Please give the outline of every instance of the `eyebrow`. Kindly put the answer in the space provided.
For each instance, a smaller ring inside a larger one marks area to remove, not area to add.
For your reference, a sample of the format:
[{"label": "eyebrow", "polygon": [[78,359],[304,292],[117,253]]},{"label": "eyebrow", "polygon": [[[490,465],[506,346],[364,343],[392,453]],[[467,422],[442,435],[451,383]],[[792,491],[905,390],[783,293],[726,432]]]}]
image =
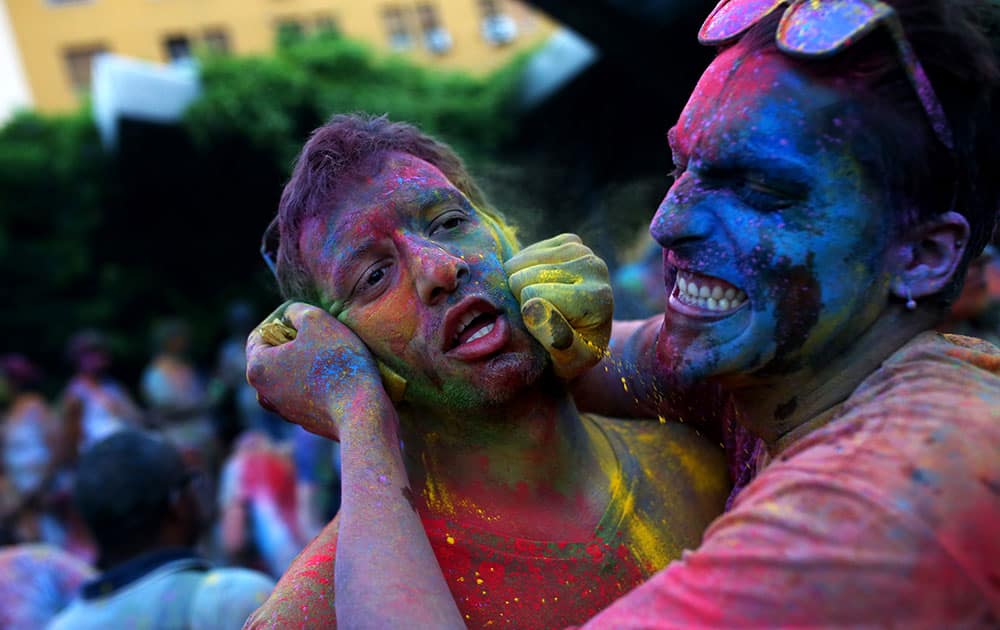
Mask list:
[{"label": "eyebrow", "polygon": [[[352,248],[348,254],[342,254],[339,252],[332,257],[332,263],[330,269],[331,274],[336,275],[335,284],[339,290],[344,289],[341,285],[344,278],[375,248],[376,240],[369,238],[362,241],[360,245]],[[341,252],[345,248],[339,248]]]},{"label": "eyebrow", "polygon": [[751,141],[743,142],[739,148],[733,147],[724,150],[718,160],[720,165],[734,167],[743,171],[772,173],[785,178],[803,183],[808,181],[814,168],[801,160],[793,157],[786,151],[781,151],[779,146],[770,142]]},{"label": "eyebrow", "polygon": [[423,190],[417,195],[413,201],[418,213],[422,214],[433,208],[449,202],[457,202],[462,205],[464,209],[472,210],[473,206],[464,193],[456,188],[435,187]]},{"label": "eyebrow", "polygon": [[762,142],[758,139],[741,142],[739,146],[727,145],[713,161],[708,162],[698,155],[694,155],[683,146],[677,126],[673,126],[667,133],[667,139],[671,150],[675,155],[680,154],[687,158],[691,158],[711,169],[754,172],[769,172],[803,183],[807,182],[813,169],[808,164],[789,156],[787,152],[776,150],[776,146],[770,142]]}]

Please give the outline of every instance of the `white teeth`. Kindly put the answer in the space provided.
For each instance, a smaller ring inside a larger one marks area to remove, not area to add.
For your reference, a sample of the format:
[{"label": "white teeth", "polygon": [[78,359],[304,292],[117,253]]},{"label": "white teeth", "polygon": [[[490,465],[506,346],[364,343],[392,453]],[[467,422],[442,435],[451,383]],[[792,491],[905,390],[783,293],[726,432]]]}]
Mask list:
[{"label": "white teeth", "polygon": [[472,310],[467,313],[462,317],[456,330],[456,338],[463,332],[472,321],[482,313],[476,310]]},{"label": "white teeth", "polygon": [[492,331],[494,327],[494,323],[490,323],[477,331],[471,336],[467,339],[465,343],[469,343],[488,334]]},{"label": "white teeth", "polygon": [[723,312],[734,310],[742,305],[747,299],[746,292],[733,288],[724,288],[707,278],[708,282],[699,286],[689,275],[679,271],[677,275],[677,298],[687,304],[711,311]]}]

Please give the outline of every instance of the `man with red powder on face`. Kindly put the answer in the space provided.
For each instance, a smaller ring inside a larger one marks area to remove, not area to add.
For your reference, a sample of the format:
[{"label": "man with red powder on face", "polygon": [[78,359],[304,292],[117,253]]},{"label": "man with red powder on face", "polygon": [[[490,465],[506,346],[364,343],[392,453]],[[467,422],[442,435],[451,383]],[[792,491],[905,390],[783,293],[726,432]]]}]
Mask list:
[{"label": "man with red powder on face", "polygon": [[[342,561],[340,551],[348,547],[363,553],[386,520],[400,521],[400,513],[377,514],[378,504],[398,500],[413,528],[388,541],[389,546],[419,556],[443,570],[442,591],[468,625],[548,628],[583,621],[698,543],[701,531],[722,509],[729,484],[720,450],[684,424],[626,422],[579,414],[552,366],[565,375],[595,362],[607,340],[611,300],[606,267],[572,235],[557,238],[550,253],[567,261],[545,269],[554,282],[589,279],[592,311],[554,329],[553,308],[576,294],[550,295],[524,311],[534,334],[546,340],[553,356],[529,333],[503,264],[518,248],[512,231],[488,205],[453,151],[407,125],[358,116],[337,116],[311,136],[283,193],[278,214],[277,278],[285,296],[298,301],[274,314],[280,330],[294,339],[273,347],[260,329],[249,337],[249,379],[270,406],[311,431],[342,441],[342,512],[297,558],[265,605],[250,619],[250,627],[329,627],[336,623],[334,608],[361,602],[352,578],[361,572],[403,589],[420,581],[390,556],[384,562]],[[412,615],[406,623],[413,627],[433,627],[440,620]],[[534,287],[515,290],[527,302]],[[392,452],[390,461],[373,460],[386,449]],[[407,597],[423,599],[426,591],[412,589]],[[535,285],[541,278],[527,275],[520,282]]]},{"label": "man with red powder on face", "polygon": [[[721,46],[719,54],[702,76],[670,136],[677,177],[653,219],[650,232],[663,248],[667,301],[663,317],[616,326],[610,352],[620,360],[588,373],[576,386],[579,405],[615,413],[663,410],[658,392],[686,383],[710,383],[728,390],[743,426],[760,440],[746,486],[708,529],[702,544],[592,619],[588,628],[750,627],[998,627],[1000,612],[1000,349],[982,340],[934,332],[961,288],[966,268],[993,235],[1000,201],[1000,165],[995,104],[1000,96],[1000,54],[990,36],[1000,33],[1000,4],[975,0],[722,0],[700,31],[702,43]],[[348,575],[360,600],[342,609],[350,627],[396,627],[413,617],[436,619],[438,627],[462,627],[461,617],[433,591],[434,565],[390,549],[412,578],[402,588],[384,575]],[[405,521],[385,521],[363,554],[381,563]],[[372,511],[391,510],[392,496],[371,493]],[[565,259],[538,256],[536,276]],[[373,467],[391,456],[371,451]],[[531,298],[557,292],[540,285]],[[617,386],[622,377],[632,384],[627,395]],[[352,562],[353,548],[337,561]]]}]

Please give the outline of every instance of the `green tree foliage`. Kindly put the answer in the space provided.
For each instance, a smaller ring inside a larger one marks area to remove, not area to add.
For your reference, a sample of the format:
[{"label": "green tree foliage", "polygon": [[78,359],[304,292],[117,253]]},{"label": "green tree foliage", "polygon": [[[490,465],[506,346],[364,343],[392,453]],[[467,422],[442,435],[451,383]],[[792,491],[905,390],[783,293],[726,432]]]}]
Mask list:
[{"label": "green tree foliage", "polygon": [[223,331],[225,306],[234,299],[248,300],[265,314],[279,299],[257,251],[260,235],[274,213],[282,186],[307,133],[337,112],[365,111],[410,121],[454,145],[481,172],[497,159],[498,151],[517,125],[513,106],[521,59],[486,78],[423,69],[400,58],[378,56],[361,44],[328,32],[309,38],[285,37],[273,55],[252,57],[208,56],[201,60],[203,92],[179,125],[168,127],[125,121],[120,128],[120,146],[113,155],[103,152],[88,109],[65,116],[20,115],[0,131],[0,265],[5,296],[0,328],[6,332],[0,351],[23,351],[60,376],[63,343],[73,331],[85,326],[105,329],[116,343],[121,373],[133,380],[149,355],[148,330],[158,317],[181,316],[192,322],[202,362],[210,362]]},{"label": "green tree foliage", "polygon": [[217,56],[206,58],[202,65],[204,96],[187,112],[186,125],[198,145],[204,148],[235,134],[245,136],[253,146],[273,155],[284,169],[294,159],[308,131],[335,113],[359,111],[388,114],[392,119],[409,121],[443,139],[474,160],[488,158],[514,130],[513,102],[523,57],[484,79],[457,72],[445,73],[424,68],[395,56],[377,56],[362,43],[329,33],[298,41],[294,38],[271,56],[244,58]]},{"label": "green tree foliage", "polygon": [[113,306],[112,302],[92,299],[101,282],[96,262],[96,253],[100,242],[101,204],[105,194],[107,161],[88,112],[83,110],[71,116],[49,117],[27,114],[18,115],[0,131],[0,274],[4,290],[2,328],[5,332],[2,348],[17,348],[48,362],[59,361],[61,341],[73,331],[80,321],[100,321],[108,317]]}]

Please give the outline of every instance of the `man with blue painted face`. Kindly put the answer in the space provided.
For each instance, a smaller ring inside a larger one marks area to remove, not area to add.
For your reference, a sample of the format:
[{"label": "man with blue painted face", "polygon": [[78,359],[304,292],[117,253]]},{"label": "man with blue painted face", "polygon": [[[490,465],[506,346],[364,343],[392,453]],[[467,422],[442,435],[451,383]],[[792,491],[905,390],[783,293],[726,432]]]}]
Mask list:
[{"label": "man with blue painted face", "polygon": [[[732,396],[741,422],[758,440],[743,489],[707,531],[701,545],[591,620],[587,627],[629,628],[817,626],[996,627],[1000,612],[1000,349],[974,338],[940,335],[932,330],[961,288],[966,267],[994,234],[1000,187],[994,107],[1000,76],[995,42],[1000,6],[966,0],[723,0],[705,23],[699,38],[721,50],[702,77],[670,135],[677,177],[652,222],[651,233],[662,246],[668,301],[663,318],[615,325],[609,362],[576,381],[578,405],[616,414],[662,412],[663,393],[695,382],[721,386]],[[361,627],[397,622],[439,599],[408,599],[404,592],[425,582],[379,588],[383,576],[355,575],[356,589],[367,583],[372,603],[351,605],[349,624]],[[513,277],[531,268],[539,278],[559,257],[535,256],[529,247],[507,265]],[[387,523],[379,535],[391,539],[400,523]],[[442,625],[461,627],[461,618],[445,616]],[[386,552],[383,545],[366,548],[368,557]],[[404,555],[411,576],[416,560]]]}]

